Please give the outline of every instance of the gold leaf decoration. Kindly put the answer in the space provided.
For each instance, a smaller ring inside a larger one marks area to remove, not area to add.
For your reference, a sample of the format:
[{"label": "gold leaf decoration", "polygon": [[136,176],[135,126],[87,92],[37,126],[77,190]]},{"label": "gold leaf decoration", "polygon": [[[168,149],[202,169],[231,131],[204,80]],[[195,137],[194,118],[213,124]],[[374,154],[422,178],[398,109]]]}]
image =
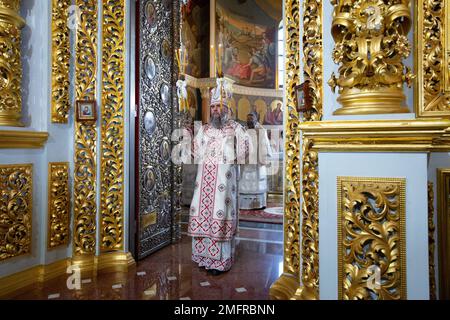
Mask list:
[{"label": "gold leaf decoration", "polygon": [[71,0],[52,0],[52,111],[51,115],[53,123],[68,123],[68,115],[70,108],[69,93],[70,81],[69,77],[70,59],[70,46],[68,20],[69,16],[69,7],[71,3]]},{"label": "gold leaf decoration", "polygon": [[418,0],[416,5],[417,29],[415,34],[417,47],[416,63],[418,76],[417,87],[416,111],[417,115],[425,117],[450,116],[450,87],[446,87],[446,76],[448,80],[450,76],[450,38],[448,35],[450,31],[450,2],[447,0]]},{"label": "gold leaf decoration", "polygon": [[[318,185],[319,178],[318,167],[318,155],[317,151],[313,150],[313,142],[309,139],[303,138],[302,145],[302,172],[301,176],[302,184],[302,230],[301,234],[302,270],[302,274],[303,296],[309,299],[319,299],[319,223],[318,206],[319,202]],[[309,83],[311,102],[311,109],[303,113],[302,121],[321,121],[323,112],[323,94],[322,90],[323,84],[323,54],[322,41],[323,37],[322,28],[322,17],[323,5],[322,1],[316,1],[309,0],[304,1],[303,14],[303,57],[304,77]]]},{"label": "gold leaf decoration", "polygon": [[391,300],[406,299],[406,262],[405,189],[405,179],[385,178],[338,177],[338,283],[339,299],[350,300],[358,299],[377,300]]},{"label": "gold leaf decoration", "polygon": [[299,132],[298,127],[299,116],[296,110],[296,102],[295,87],[299,84],[300,68],[299,54],[300,46],[300,8],[298,0],[285,0],[286,11],[285,22],[286,28],[285,32],[286,40],[286,66],[287,74],[285,82],[286,88],[286,100],[287,120],[285,125],[286,139],[285,146],[287,155],[286,160],[285,198],[284,251],[284,271],[298,276],[300,272],[299,232],[300,220],[300,148]]},{"label": "gold leaf decoration", "polygon": [[21,43],[21,29],[25,26],[25,21],[19,16],[20,0],[0,0],[0,44],[1,51],[0,62],[0,125],[5,126],[23,126],[21,121],[22,105],[21,89],[22,81]]},{"label": "gold leaf decoration", "polygon": [[[74,180],[74,240],[73,247],[75,255],[86,254],[95,254],[96,246],[96,213],[97,215],[96,187],[97,183],[96,178],[97,173],[96,166],[96,152],[97,130],[95,123],[85,122],[75,122],[75,157],[74,161],[75,165]],[[81,15],[77,30],[76,51],[76,94],[77,100],[95,100],[97,68],[97,14],[98,9],[96,0],[76,0],[76,5],[78,5]]]},{"label": "gold leaf decoration", "polygon": [[403,60],[407,58],[411,51],[411,46],[407,37],[412,23],[409,7],[409,0],[331,0],[334,7],[332,27],[331,31],[335,44],[332,56],[334,62],[340,66],[337,78],[333,73],[328,83],[334,92],[335,87],[339,87],[339,96],[337,100],[342,104],[342,108],[336,110],[334,114],[365,114],[388,113],[406,113],[410,111],[405,104],[405,96],[403,92],[403,82],[411,87],[414,76],[409,68],[403,64]]},{"label": "gold leaf decoration", "polygon": [[62,162],[60,163],[49,163],[48,192],[48,208],[49,212],[48,221],[48,241],[47,245],[49,249],[69,244],[70,212],[70,203],[69,180],[69,162]]},{"label": "gold leaf decoration", "polygon": [[32,164],[26,164],[22,165],[0,165],[0,261],[25,254],[30,253],[31,249],[32,233],[32,190],[33,168]]},{"label": "gold leaf decoration", "polygon": [[103,8],[103,86],[102,97],[103,101],[101,127],[102,142],[101,161],[101,249],[104,251],[123,250],[123,220],[124,208],[123,204],[124,172],[124,74],[125,52],[124,43],[125,23],[124,19],[125,9],[124,0],[105,0]]}]

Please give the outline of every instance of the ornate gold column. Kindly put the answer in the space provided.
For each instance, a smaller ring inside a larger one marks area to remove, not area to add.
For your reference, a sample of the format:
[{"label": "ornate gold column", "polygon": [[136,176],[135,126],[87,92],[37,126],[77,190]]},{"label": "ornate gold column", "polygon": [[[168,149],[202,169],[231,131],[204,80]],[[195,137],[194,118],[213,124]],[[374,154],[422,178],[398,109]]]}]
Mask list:
[{"label": "ornate gold column", "polygon": [[0,0],[0,79],[0,126],[23,126],[21,119],[22,106],[21,105],[21,84],[22,76],[21,53],[21,30],[25,25],[25,21],[19,16],[20,0]]},{"label": "ornate gold column", "polygon": [[409,68],[404,66],[402,60],[410,55],[411,48],[407,36],[411,26],[411,20],[409,6],[409,0],[368,0],[359,0],[355,1],[343,0],[331,0],[334,7],[332,27],[332,34],[336,43],[333,53],[333,59],[335,63],[340,64],[338,77],[333,73],[328,83],[334,91],[336,86],[340,87],[338,102],[343,106],[334,112],[335,115],[354,114],[408,113],[409,109],[405,106],[405,96],[403,92],[403,83],[411,84],[413,76]]},{"label": "ornate gold column", "polygon": [[[74,174],[74,204],[73,235],[73,263],[79,265],[83,272],[95,272],[96,237],[97,229],[96,223],[97,211],[97,134],[97,123],[81,122],[76,121],[74,125],[74,161],[75,165]],[[97,85],[97,60],[98,0],[77,0],[76,5],[80,7],[81,16],[77,30],[76,47],[76,63],[75,67],[76,79],[75,87],[77,100],[95,100]]]}]

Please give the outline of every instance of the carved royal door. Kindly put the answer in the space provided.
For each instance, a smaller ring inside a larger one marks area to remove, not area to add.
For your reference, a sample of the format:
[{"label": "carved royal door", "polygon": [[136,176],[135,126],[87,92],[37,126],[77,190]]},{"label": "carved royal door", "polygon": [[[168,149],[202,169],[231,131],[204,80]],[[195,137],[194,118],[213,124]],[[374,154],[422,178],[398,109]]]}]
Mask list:
[{"label": "carved royal door", "polygon": [[176,93],[173,88],[177,78],[174,68],[173,56],[175,39],[173,30],[179,16],[174,8],[178,7],[177,1],[165,0],[139,0],[137,5],[136,42],[137,105],[136,130],[136,196],[136,234],[137,258],[141,259],[178,239],[179,235],[179,228],[176,217],[179,206],[176,175],[179,169],[171,162],[171,136],[177,109]]}]

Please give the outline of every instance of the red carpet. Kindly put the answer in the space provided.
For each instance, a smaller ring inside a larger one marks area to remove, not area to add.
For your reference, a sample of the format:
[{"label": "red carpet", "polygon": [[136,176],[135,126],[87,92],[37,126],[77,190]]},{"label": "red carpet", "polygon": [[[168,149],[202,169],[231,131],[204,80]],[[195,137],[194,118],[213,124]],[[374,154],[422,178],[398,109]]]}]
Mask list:
[{"label": "red carpet", "polygon": [[275,214],[269,213],[264,210],[240,210],[240,213],[239,220],[243,221],[247,221],[264,223],[283,224],[283,215],[281,214]]}]

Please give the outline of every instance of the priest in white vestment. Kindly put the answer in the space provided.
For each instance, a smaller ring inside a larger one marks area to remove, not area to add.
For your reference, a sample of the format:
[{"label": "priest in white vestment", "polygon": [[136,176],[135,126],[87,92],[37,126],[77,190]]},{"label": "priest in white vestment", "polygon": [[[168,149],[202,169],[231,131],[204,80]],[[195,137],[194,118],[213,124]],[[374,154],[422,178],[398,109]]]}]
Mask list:
[{"label": "priest in white vestment", "polygon": [[238,206],[237,201],[239,164],[244,163],[249,151],[249,140],[245,128],[234,120],[229,119],[228,102],[231,96],[223,87],[219,86],[212,90],[210,105],[210,123],[202,126],[194,139],[194,159],[199,164],[196,178],[193,198],[190,209],[188,233],[192,237],[192,260],[212,274],[216,275],[229,270],[233,264],[234,254],[234,239],[238,222]]},{"label": "priest in white vestment", "polygon": [[240,209],[247,210],[265,209],[267,205],[267,193],[268,189],[267,176],[268,172],[266,166],[270,164],[270,160],[272,156],[272,149],[268,138],[267,131],[263,126],[259,124],[256,113],[251,113],[247,115],[247,126],[249,135],[253,145],[257,145],[258,147],[252,155],[246,164],[241,165],[241,171],[239,187]]}]

